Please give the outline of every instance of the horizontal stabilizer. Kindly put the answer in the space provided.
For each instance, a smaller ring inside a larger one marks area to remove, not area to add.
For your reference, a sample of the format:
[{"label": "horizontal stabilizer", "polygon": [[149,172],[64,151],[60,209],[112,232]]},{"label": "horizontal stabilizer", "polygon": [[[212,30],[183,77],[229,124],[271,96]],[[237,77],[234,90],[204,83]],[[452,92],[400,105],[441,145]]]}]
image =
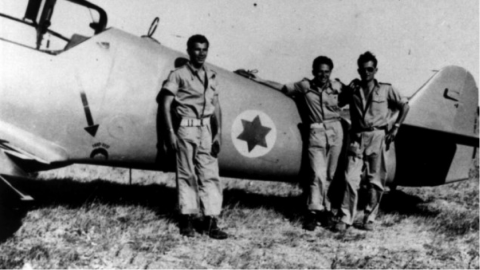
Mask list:
[{"label": "horizontal stabilizer", "polygon": [[441,137],[447,140],[452,141],[453,141],[458,144],[472,146],[476,147],[480,147],[480,137],[476,136],[471,136],[463,134],[451,132],[446,132],[444,131],[431,129],[423,127],[407,125],[405,123],[403,126],[410,128],[413,130],[415,129],[420,130],[427,131],[431,131],[434,136],[437,137]]}]

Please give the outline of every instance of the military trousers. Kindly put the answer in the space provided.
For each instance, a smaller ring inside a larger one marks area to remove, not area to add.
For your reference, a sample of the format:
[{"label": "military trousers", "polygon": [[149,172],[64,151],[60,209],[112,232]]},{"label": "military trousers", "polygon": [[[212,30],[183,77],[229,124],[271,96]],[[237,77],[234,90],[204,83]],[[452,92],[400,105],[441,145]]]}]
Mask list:
[{"label": "military trousers", "polygon": [[385,144],[385,130],[374,130],[364,132],[352,133],[350,144],[347,150],[347,167],[345,173],[345,178],[346,184],[345,191],[340,211],[342,216],[341,221],[349,225],[352,225],[356,215],[358,200],[358,191],[360,187],[361,179],[364,168],[366,177],[368,196],[364,212],[365,214],[365,221],[369,222],[374,221],[379,209],[379,204],[384,191],[384,185],[385,165],[382,161]]},{"label": "military trousers", "polygon": [[310,128],[308,151],[308,162],[310,174],[307,193],[307,207],[309,211],[331,211],[331,203],[328,197],[328,193],[330,185],[335,175],[342,147],[343,139],[343,129],[340,121],[335,121],[318,124],[312,124]]},{"label": "military trousers", "polygon": [[207,216],[216,216],[220,214],[223,200],[222,187],[219,176],[218,160],[211,155],[212,139],[211,129],[209,124],[203,126],[189,127],[180,126],[177,132],[177,145],[176,162],[177,166],[176,175],[176,179],[178,198],[178,205],[181,214],[196,214],[200,213]]}]

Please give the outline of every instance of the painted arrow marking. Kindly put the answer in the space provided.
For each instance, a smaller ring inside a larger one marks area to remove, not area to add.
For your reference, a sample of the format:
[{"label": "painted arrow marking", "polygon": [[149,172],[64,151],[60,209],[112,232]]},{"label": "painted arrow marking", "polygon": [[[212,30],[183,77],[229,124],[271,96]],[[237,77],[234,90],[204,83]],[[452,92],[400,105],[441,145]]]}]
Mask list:
[{"label": "painted arrow marking", "polygon": [[87,121],[88,126],[84,128],[91,136],[95,137],[97,131],[99,126],[98,124],[94,124],[93,118],[90,110],[86,94],[85,92],[81,91],[80,93],[84,109]]}]

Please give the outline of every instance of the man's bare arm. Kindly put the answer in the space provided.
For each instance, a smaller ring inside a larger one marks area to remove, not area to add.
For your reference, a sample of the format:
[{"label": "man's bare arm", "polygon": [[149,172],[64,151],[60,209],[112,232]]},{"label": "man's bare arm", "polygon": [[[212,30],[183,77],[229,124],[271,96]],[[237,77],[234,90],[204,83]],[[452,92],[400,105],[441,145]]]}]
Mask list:
[{"label": "man's bare arm", "polygon": [[395,123],[399,125],[402,124],[405,119],[407,115],[409,110],[409,106],[408,102],[407,102],[402,105],[399,110],[399,114]]},{"label": "man's bare arm", "polygon": [[222,142],[222,115],[220,103],[218,97],[219,96],[215,96],[213,101],[215,108],[214,114],[212,117],[212,130],[213,134],[212,149],[212,155],[216,157],[220,151],[221,146]]},{"label": "man's bare arm", "polygon": [[213,104],[214,102],[215,109],[213,117],[213,121],[215,122],[216,130],[217,128],[215,135],[217,136],[221,135],[222,131],[222,115],[220,103],[217,95],[214,98]]},{"label": "man's bare arm", "polygon": [[163,117],[163,132],[166,132],[167,134],[165,138],[167,138],[166,145],[169,151],[170,150],[176,150],[176,136],[173,128],[173,124],[171,114],[171,105],[174,99],[174,96],[168,93],[162,93],[161,96],[160,102],[161,110]]},{"label": "man's bare arm", "polygon": [[395,122],[392,128],[387,134],[385,138],[385,143],[386,141],[387,147],[392,142],[393,142],[398,132],[398,129],[405,119],[407,115],[409,110],[409,106],[408,102],[406,102],[401,106],[399,108],[399,113]]},{"label": "man's bare arm", "polygon": [[248,79],[250,79],[257,82],[258,83],[265,85],[281,92],[284,85],[277,82],[263,79],[257,76],[256,77],[257,70],[250,71],[250,70],[239,69],[239,70],[234,71],[235,73],[244,77]]},{"label": "man's bare arm", "polygon": [[283,92],[283,90],[282,90],[284,86],[283,84],[273,81],[263,79],[259,77],[255,76],[256,77],[252,77],[252,81],[253,80],[259,83],[270,87],[276,90]]}]

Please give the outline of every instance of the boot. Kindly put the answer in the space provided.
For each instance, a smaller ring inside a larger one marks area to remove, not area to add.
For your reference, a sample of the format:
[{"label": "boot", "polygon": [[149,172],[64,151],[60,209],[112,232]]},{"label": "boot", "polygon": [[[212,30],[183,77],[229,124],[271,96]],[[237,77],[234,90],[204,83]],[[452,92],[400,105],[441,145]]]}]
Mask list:
[{"label": "boot", "polygon": [[205,230],[204,232],[209,235],[210,238],[221,240],[229,238],[228,237],[227,233],[223,232],[217,225],[217,219],[213,217],[207,216],[204,218],[204,222],[205,226],[204,225]]},{"label": "boot", "polygon": [[335,226],[335,221],[333,213],[329,211],[325,211],[321,213],[321,220],[320,218],[321,226],[328,229],[329,229]]},{"label": "boot", "polygon": [[349,227],[347,224],[341,221],[340,221],[336,223],[332,230],[335,232],[338,232],[343,233],[347,231]]},{"label": "boot", "polygon": [[372,222],[365,222],[363,225],[363,230],[370,231],[374,231],[374,223]]},{"label": "boot", "polygon": [[194,230],[192,222],[193,222],[193,219],[191,215],[180,215],[179,223],[180,233],[182,235],[189,237],[194,237]]},{"label": "boot", "polygon": [[366,216],[365,215],[363,224],[362,229],[368,231],[374,231],[374,225],[373,221],[369,221],[368,218],[368,216]]},{"label": "boot", "polygon": [[305,217],[303,227],[306,230],[310,231],[314,231],[316,227],[317,223],[317,221],[316,214],[313,212],[308,212]]}]

